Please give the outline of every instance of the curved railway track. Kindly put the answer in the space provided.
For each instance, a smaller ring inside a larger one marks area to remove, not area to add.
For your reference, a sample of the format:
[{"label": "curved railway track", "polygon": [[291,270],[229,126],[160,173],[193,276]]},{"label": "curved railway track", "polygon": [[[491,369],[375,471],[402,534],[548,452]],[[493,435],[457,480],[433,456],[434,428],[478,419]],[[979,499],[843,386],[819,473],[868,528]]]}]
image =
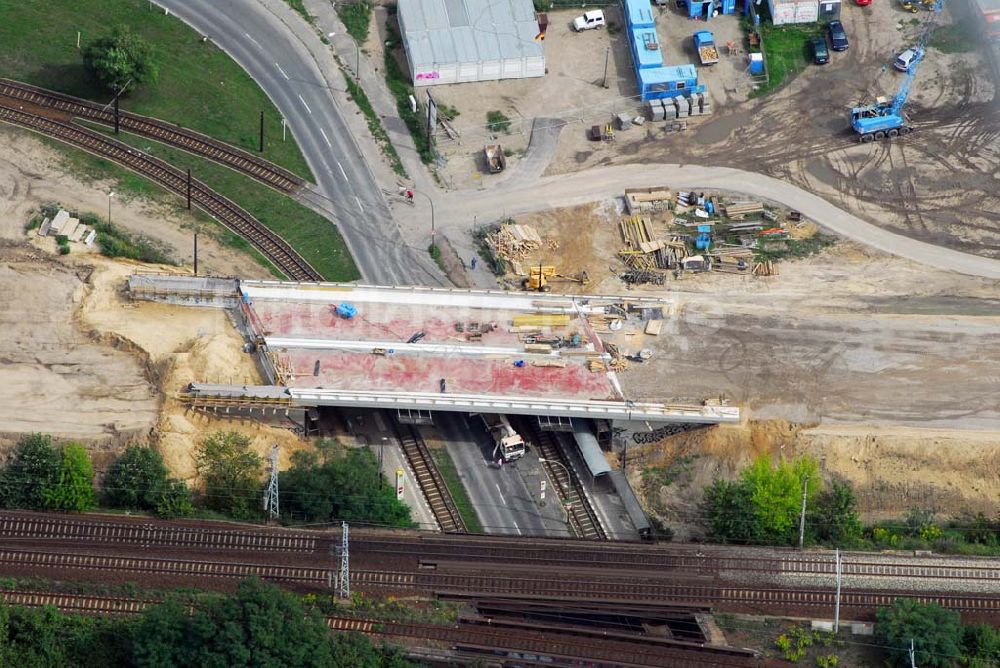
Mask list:
[{"label": "curved railway track", "polygon": [[[19,126],[59,140],[98,156],[112,161],[151,180],[171,192],[184,197],[187,191],[187,174],[159,159],[91,130],[4,105],[0,97],[0,121]],[[220,195],[198,180],[192,179],[191,201],[228,228],[245,239],[292,280],[315,281],[323,279],[316,270],[281,238],[232,201]]]},{"label": "curved railway track", "polygon": [[[197,132],[161,120],[124,111],[119,111],[119,127],[127,132],[152,139],[224,165],[249,176],[285,194],[295,194],[304,184],[303,179],[286,169],[251,153]],[[110,127],[115,127],[115,114],[110,105],[105,105],[8,79],[0,78],[0,99],[7,98],[57,112],[72,117],[98,123]]]}]

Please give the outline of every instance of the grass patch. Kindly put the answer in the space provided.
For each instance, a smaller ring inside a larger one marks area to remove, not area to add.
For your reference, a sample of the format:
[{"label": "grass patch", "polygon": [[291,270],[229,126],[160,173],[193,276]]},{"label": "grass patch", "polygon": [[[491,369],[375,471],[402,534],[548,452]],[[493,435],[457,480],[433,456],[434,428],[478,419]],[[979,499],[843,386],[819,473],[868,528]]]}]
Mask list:
[{"label": "grass patch", "polygon": [[366,118],[367,125],[374,139],[390,162],[393,171],[402,178],[407,178],[407,173],[386,131],[365,92],[347,73],[343,72],[348,92]]},{"label": "grass patch", "polygon": [[312,24],[314,21],[314,17],[309,14],[304,5],[303,0],[286,0],[286,2],[290,7],[304,18],[308,23]]},{"label": "grass patch", "polygon": [[431,448],[430,453],[444,481],[454,500],[455,504],[468,532],[478,534],[484,533],[483,528],[476,514],[469,497],[460,479],[456,468],[452,459],[444,448]]},{"label": "grass patch", "polygon": [[356,2],[340,3],[337,7],[337,12],[347,31],[359,45],[363,45],[368,36],[373,4],[368,0],[360,0]]},{"label": "grass patch", "polygon": [[764,43],[764,49],[769,78],[768,84],[757,89],[754,94],[760,95],[778,88],[790,77],[805,69],[813,61],[809,43],[812,38],[825,36],[825,25],[816,24],[775,26],[769,21],[762,21],[758,28]]},{"label": "grass patch", "polygon": [[105,0],[83,3],[76,0],[47,0],[43,2],[0,1],[0,70],[4,76],[106,104],[112,96],[85,76],[81,54],[76,47],[77,30],[81,33],[81,46],[110,33],[113,25],[124,24],[153,45],[159,68],[159,83],[142,87],[121,101],[124,109],[170,121],[254,152],[258,149],[259,113],[265,111],[265,157],[309,180],[313,176],[294,141],[281,142],[281,116],[264,93],[239,66],[211,42],[202,42],[201,36],[172,15],[168,16],[148,0]]},{"label": "grass patch", "polygon": [[426,132],[425,121],[420,112],[414,112],[411,107],[409,97],[414,94],[414,90],[409,79],[405,75],[398,61],[393,53],[395,44],[400,43],[399,35],[390,17],[387,24],[387,29],[390,37],[384,55],[384,70],[387,86],[397,102],[397,111],[407,127],[413,139],[418,154],[423,164],[430,164],[435,160],[434,152]]},{"label": "grass patch", "polygon": [[808,239],[789,239],[778,242],[775,248],[768,248],[764,245],[769,241],[765,239],[758,239],[758,246],[755,250],[754,262],[795,258],[803,258],[815,254],[837,242],[836,236],[818,233]]},{"label": "grass patch", "polygon": [[[281,236],[306,259],[326,280],[345,281],[356,280],[360,275],[339,233],[332,223],[292,199],[225,167],[155,142],[123,133],[117,139],[164,160],[181,169],[191,168],[193,177],[203,181],[256,216],[258,220]],[[131,173],[106,160],[60,144],[60,148],[69,156],[68,165],[82,180],[116,179],[120,182],[115,192],[124,197],[139,196],[182,208],[181,200],[161,187]],[[273,274],[280,277],[281,273],[247,242],[198,209],[191,209],[198,224],[208,226],[217,240],[235,249],[247,251]],[[98,125],[91,127],[102,132]]]},{"label": "grass patch", "polygon": [[170,255],[169,250],[162,242],[142,235],[135,235],[110,222],[100,218],[96,214],[90,213],[80,215],[80,222],[92,227],[97,231],[97,241],[101,249],[102,254],[108,257],[120,257],[148,263],[163,264],[177,264]]},{"label": "grass patch", "polygon": [[943,53],[962,53],[976,51],[978,37],[971,20],[966,18],[955,23],[936,28],[928,42],[928,46],[932,47]]}]

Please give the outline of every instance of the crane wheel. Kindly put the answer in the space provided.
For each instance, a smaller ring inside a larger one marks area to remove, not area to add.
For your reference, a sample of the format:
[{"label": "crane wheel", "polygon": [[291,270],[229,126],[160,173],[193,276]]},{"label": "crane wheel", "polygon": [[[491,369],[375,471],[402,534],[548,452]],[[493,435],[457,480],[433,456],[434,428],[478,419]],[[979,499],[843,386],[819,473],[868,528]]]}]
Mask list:
[{"label": "crane wheel", "polygon": [[868,133],[869,134],[865,134],[861,135],[860,140],[863,143],[868,143],[872,142],[874,138],[872,134]]},{"label": "crane wheel", "polygon": [[874,138],[878,140],[880,140],[884,139],[886,135],[884,131],[879,131],[874,134]]},{"label": "crane wheel", "polygon": [[899,136],[899,130],[897,129],[892,129],[888,131],[888,137],[893,138]]},{"label": "crane wheel", "polygon": [[910,127],[903,127],[899,129],[899,133],[902,135],[906,135],[910,133],[913,129]]}]

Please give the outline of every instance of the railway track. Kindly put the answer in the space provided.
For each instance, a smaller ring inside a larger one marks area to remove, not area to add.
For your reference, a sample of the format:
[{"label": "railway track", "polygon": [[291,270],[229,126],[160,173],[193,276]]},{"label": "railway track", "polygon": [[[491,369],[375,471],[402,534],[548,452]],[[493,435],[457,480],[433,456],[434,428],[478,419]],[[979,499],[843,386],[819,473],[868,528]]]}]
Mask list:
[{"label": "railway track", "polygon": [[[59,140],[98,156],[112,161],[151,180],[171,192],[184,197],[187,191],[187,177],[185,173],[163,161],[91,130],[4,105],[0,97],[0,121],[19,126]],[[291,246],[232,201],[216,193],[203,183],[193,179],[191,183],[191,202],[208,213],[225,226],[245,239],[292,280],[315,281],[323,279]]]},{"label": "railway track", "polygon": [[[414,426],[400,424],[394,421],[395,428],[404,454],[416,478],[417,483],[442,531],[446,533],[465,533],[467,528],[459,512],[452,496],[435,464],[425,443]],[[386,419],[393,419],[387,415]]]},{"label": "railway track", "polygon": [[[447,626],[353,618],[340,616],[326,616],[327,627],[336,632],[357,632],[372,636],[408,639],[424,647],[428,641],[445,644],[461,653],[477,654],[483,652],[529,653],[543,658],[545,665],[576,664],[581,660],[608,662],[612,665],[646,667],[756,666],[753,653],[733,648],[696,646],[689,643],[665,643],[656,637],[620,634],[612,638],[598,637],[598,633],[556,632],[527,628],[494,627],[489,621],[476,618],[460,620],[458,625]],[[52,606],[68,613],[107,616],[129,616],[139,614],[149,606],[157,604],[158,600],[10,590],[0,592],[0,596],[6,604],[30,607]]]},{"label": "railway track", "polygon": [[[448,596],[472,594],[479,598],[612,603],[623,606],[639,602],[675,606],[710,606],[717,610],[782,612],[830,608],[836,603],[833,588],[800,588],[765,586],[728,586],[708,578],[679,579],[653,573],[636,573],[631,577],[602,575],[565,568],[548,573],[514,568],[505,572],[495,564],[483,564],[478,571],[402,570],[352,569],[351,587],[367,591],[410,592]],[[308,586],[322,591],[335,585],[334,563],[328,568],[274,564],[173,559],[5,549],[0,551],[0,569],[9,572],[82,571],[100,573],[98,580],[166,576],[208,580],[230,580],[257,577],[264,580]],[[841,596],[841,608],[868,611],[890,604],[899,597],[931,602],[959,611],[986,616],[1000,615],[1000,596],[889,590],[843,590]]]},{"label": "railway track", "polygon": [[[224,165],[253,178],[283,193],[291,195],[299,191],[304,183],[302,179],[288,170],[251,153],[197,132],[163,121],[125,111],[119,111],[119,127],[127,132],[152,139]],[[105,105],[0,77],[0,97],[6,98],[111,127],[115,126],[115,114],[110,105]]]},{"label": "railway track", "polygon": [[607,540],[607,536],[570,462],[563,454],[560,446],[552,433],[543,431],[535,424],[533,419],[528,418],[520,422],[527,425],[532,439],[536,445],[543,465],[549,477],[555,484],[555,492],[567,510],[570,526],[576,537],[588,540]]},{"label": "railway track", "polygon": [[198,528],[156,523],[134,523],[70,519],[57,516],[0,514],[0,539],[8,546],[15,540],[39,539],[68,540],[75,544],[126,544],[147,547],[190,548],[206,550],[316,553],[320,539],[314,535],[285,532]]}]

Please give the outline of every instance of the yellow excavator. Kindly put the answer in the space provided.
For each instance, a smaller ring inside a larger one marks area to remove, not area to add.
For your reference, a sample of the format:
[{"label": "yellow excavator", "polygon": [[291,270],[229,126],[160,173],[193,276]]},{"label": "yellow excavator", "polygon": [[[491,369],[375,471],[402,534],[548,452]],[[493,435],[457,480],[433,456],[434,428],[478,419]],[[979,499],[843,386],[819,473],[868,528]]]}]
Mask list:
[{"label": "yellow excavator", "polygon": [[574,276],[559,274],[554,266],[539,265],[529,269],[529,274],[522,282],[522,289],[529,291],[536,291],[547,292],[551,290],[550,282],[559,281],[573,282],[578,284],[585,285],[589,283],[589,276],[585,270]]}]

